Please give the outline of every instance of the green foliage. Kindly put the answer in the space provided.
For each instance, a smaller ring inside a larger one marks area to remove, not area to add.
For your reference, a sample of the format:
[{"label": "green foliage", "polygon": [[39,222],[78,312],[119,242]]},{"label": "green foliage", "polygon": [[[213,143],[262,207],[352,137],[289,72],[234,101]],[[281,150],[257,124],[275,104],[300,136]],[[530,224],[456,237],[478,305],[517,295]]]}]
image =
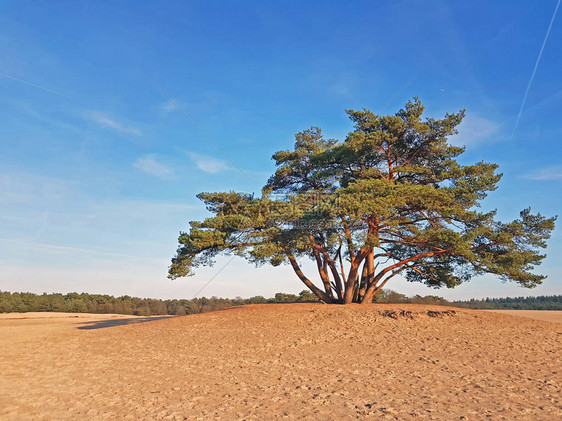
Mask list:
[{"label": "green foliage", "polygon": [[318,297],[313,294],[310,290],[304,290],[299,293],[299,301],[304,302],[313,302],[318,301]]},{"label": "green foliage", "polygon": [[562,311],[562,295],[554,295],[552,296],[522,297],[517,297],[513,298],[509,297],[505,298],[488,298],[480,300],[473,299],[465,301],[456,301],[451,304],[455,306],[476,309],[503,309],[526,310],[553,310]]},{"label": "green foliage", "polygon": [[291,294],[280,293],[276,293],[275,296],[275,301],[281,303],[293,303],[297,301],[298,301],[299,297],[297,295]]},{"label": "green foliage", "polygon": [[[143,316],[158,315],[184,315],[211,311],[251,304],[317,302],[318,298],[308,290],[304,290],[297,294],[276,293],[274,298],[265,298],[261,296],[257,296],[246,299],[238,297],[234,299],[211,297],[196,298],[191,300],[181,299],[163,300],[131,297],[127,296],[115,297],[108,295],[89,294],[85,293],[53,294],[13,293],[0,291],[0,313],[15,312],[82,312],[104,314],[126,314]],[[374,303],[406,303],[436,305],[449,305],[466,308],[483,309],[562,310],[562,295],[530,297],[506,298],[487,298],[483,300],[474,300],[450,302],[443,298],[433,295],[422,296],[418,295],[412,297],[390,290],[382,289],[374,296]]]},{"label": "green foliage", "polygon": [[289,303],[317,301],[316,297],[305,289],[299,295],[278,293],[272,298],[267,299],[261,296],[257,296],[246,299],[239,297],[233,299],[213,297],[209,298],[179,299],[166,300],[131,297],[127,296],[115,297],[108,295],[103,295],[83,293],[79,294],[74,292],[63,295],[59,293],[51,294],[42,294],[10,292],[0,291],[0,313],[17,312],[60,312],[110,314],[127,314],[140,316],[163,315],[176,315],[180,316],[217,310],[243,305],[273,303]]},{"label": "green foliage", "polygon": [[[347,112],[355,127],[343,141],[324,139],[321,129],[314,127],[297,134],[294,149],[276,152],[273,157],[278,168],[263,189],[261,197],[233,192],[200,194],[212,216],[202,221],[191,222],[189,232],[180,233],[178,250],[169,269],[169,278],[191,275],[194,267],[213,264],[215,256],[223,253],[241,256],[258,265],[289,263],[303,283],[320,299],[326,302],[371,302],[373,298],[392,277],[402,273],[409,281],[423,283],[431,287],[454,287],[480,274],[491,273],[529,288],[539,285],[545,277],[532,271],[546,257],[538,251],[545,248],[556,218],[547,218],[524,209],[517,220],[509,222],[496,221],[496,212],[480,212],[477,208],[489,192],[494,190],[501,177],[495,164],[481,162],[471,165],[461,165],[456,159],[465,149],[447,144],[447,137],[455,134],[465,112],[446,114],[443,119],[422,118],[424,107],[416,97],[394,116],[379,116],[367,110]],[[310,258],[316,262],[323,289],[317,286],[301,271],[298,261]]]},{"label": "green foliage", "polygon": [[433,295],[429,295],[423,296],[417,295],[410,297],[400,293],[390,290],[382,289],[376,294],[374,298],[374,302],[379,303],[408,303],[415,304],[438,305],[451,305],[451,303],[442,297]]}]

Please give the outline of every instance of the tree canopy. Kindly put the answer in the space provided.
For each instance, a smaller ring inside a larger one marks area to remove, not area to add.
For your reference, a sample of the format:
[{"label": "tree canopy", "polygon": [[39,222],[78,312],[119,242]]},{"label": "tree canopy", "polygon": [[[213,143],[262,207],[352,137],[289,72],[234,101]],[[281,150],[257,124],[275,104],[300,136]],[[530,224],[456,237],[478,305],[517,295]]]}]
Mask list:
[{"label": "tree canopy", "polygon": [[[465,111],[445,115],[443,119],[422,118],[424,107],[416,97],[395,115],[377,115],[368,110],[346,110],[355,127],[343,141],[323,138],[321,129],[313,127],[297,134],[294,149],[277,152],[273,155],[277,168],[263,189],[261,196],[228,192],[198,194],[213,215],[202,221],[191,222],[189,232],[180,232],[178,249],[169,269],[169,278],[191,275],[193,267],[212,264],[216,256],[222,253],[239,255],[256,264],[290,264],[301,281],[320,299],[328,303],[372,302],[374,295],[391,279],[401,273],[408,281],[421,282],[432,287],[454,287],[477,275],[490,273],[530,288],[540,284],[545,277],[532,271],[546,256],[539,251],[545,248],[556,218],[547,218],[528,209],[521,210],[519,219],[509,222],[496,221],[496,211],[484,212],[479,210],[480,203],[496,186],[501,177],[496,164],[481,162],[471,165],[461,165],[456,159],[465,149],[447,143],[448,136],[455,135]],[[314,283],[301,269],[300,262],[307,257],[316,263],[320,283]]]}]

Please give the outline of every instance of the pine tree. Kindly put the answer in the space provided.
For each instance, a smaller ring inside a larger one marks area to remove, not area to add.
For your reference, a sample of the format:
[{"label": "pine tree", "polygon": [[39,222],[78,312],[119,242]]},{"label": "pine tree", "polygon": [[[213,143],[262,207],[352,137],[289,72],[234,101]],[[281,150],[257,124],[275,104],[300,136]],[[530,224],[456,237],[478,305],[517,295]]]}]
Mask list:
[{"label": "pine tree", "polygon": [[[546,218],[527,209],[521,211],[519,219],[507,223],[495,220],[496,212],[480,212],[478,207],[489,191],[494,191],[502,175],[496,173],[498,165],[484,162],[462,166],[456,159],[465,149],[447,143],[448,136],[454,135],[464,116],[464,111],[445,115],[443,119],[421,118],[424,108],[416,97],[394,116],[380,116],[366,110],[347,112],[355,128],[343,141],[323,138],[321,129],[314,127],[297,134],[294,149],[273,154],[277,168],[259,197],[231,192],[198,194],[213,215],[203,221],[190,222],[190,231],[180,233],[178,250],[169,269],[169,278],[190,275],[194,267],[211,264],[219,253],[233,253],[257,264],[290,264],[301,281],[321,300],[328,303],[369,303],[388,281],[400,274],[410,281],[422,282],[431,287],[454,287],[479,274],[490,273],[530,288],[540,284],[545,277],[531,272],[546,256],[540,253],[554,228],[555,218]],[[298,262],[307,257],[316,262],[320,283],[315,285],[303,272]]]}]

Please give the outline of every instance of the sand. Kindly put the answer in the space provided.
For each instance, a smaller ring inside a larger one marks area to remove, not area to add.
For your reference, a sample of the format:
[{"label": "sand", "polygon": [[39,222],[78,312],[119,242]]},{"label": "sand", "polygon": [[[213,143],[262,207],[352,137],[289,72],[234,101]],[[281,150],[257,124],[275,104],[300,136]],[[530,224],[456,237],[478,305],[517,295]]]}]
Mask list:
[{"label": "sand", "polygon": [[[51,312],[26,312],[24,313],[0,313],[0,319],[35,319],[40,318],[42,319],[47,318],[51,319],[56,318],[76,318],[94,320],[121,319],[144,317],[142,316],[135,316],[120,314],[106,314],[84,313],[73,313]],[[149,316],[153,318],[158,316]]]},{"label": "sand", "polygon": [[111,325],[115,318],[92,317],[22,318],[0,319],[0,418],[4,420],[41,419],[242,420],[299,419],[322,420],[370,419],[503,420],[553,420],[562,418],[562,366],[561,362],[562,324],[481,311],[452,309],[456,313],[428,315],[428,311],[444,312],[447,308],[415,305],[335,306],[316,304],[247,306],[223,311],[131,324],[123,317],[120,325]]},{"label": "sand", "polygon": [[551,322],[562,323],[562,311],[548,310],[485,310],[488,311],[509,315],[521,317],[531,318],[531,319],[547,321]]}]

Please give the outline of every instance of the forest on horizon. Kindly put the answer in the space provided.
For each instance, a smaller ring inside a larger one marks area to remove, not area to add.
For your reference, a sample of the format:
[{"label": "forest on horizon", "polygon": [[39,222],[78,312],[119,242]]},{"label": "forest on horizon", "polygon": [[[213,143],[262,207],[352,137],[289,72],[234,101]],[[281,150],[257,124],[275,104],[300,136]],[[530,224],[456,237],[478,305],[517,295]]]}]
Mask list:
[{"label": "forest on horizon", "polygon": [[[161,315],[187,315],[223,309],[242,305],[255,304],[314,302],[319,300],[308,290],[303,290],[298,295],[294,294],[278,293],[272,298],[257,296],[246,298],[239,297],[233,298],[206,297],[189,299],[170,299],[166,300],[125,296],[116,297],[109,295],[71,292],[67,294],[58,293],[38,294],[27,292],[13,292],[0,291],[0,313],[21,312],[69,312],[73,313],[126,314],[142,316]],[[433,295],[422,296],[418,295],[409,297],[403,294],[390,290],[382,290],[375,298],[375,303],[405,303],[452,306],[475,309],[557,310],[562,310],[562,295],[527,297],[488,298],[479,300],[474,299],[463,301],[455,301],[451,302],[441,297]]]}]

